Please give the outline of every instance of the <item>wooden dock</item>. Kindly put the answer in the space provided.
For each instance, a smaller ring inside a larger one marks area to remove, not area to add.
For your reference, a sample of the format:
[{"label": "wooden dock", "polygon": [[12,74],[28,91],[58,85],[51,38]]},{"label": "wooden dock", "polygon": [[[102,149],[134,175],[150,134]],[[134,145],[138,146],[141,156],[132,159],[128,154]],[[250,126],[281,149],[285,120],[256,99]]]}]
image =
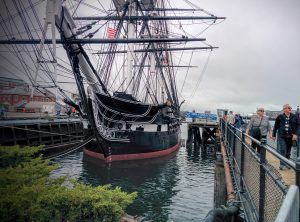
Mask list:
[{"label": "wooden dock", "polygon": [[186,122],[188,129],[188,135],[187,144],[194,142],[195,146],[200,145],[204,147],[208,144],[214,144],[216,143],[216,139],[217,133],[219,126],[218,122],[208,121],[202,121]]},{"label": "wooden dock", "polygon": [[53,154],[62,153],[67,151],[71,149],[84,140],[85,133],[83,128],[83,124],[80,119],[72,118],[67,118],[63,119],[38,119],[4,120],[0,121],[0,145],[5,146],[9,146],[18,145],[22,147],[27,146],[34,146],[45,145],[42,149],[42,153],[46,156],[52,156]]}]

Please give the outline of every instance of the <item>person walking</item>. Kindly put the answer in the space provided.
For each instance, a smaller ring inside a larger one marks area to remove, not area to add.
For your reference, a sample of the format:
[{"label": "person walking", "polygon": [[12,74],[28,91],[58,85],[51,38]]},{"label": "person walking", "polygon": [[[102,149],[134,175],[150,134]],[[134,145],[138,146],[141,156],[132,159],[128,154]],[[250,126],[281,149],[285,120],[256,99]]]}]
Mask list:
[{"label": "person walking", "polygon": [[235,118],[232,111],[230,111],[227,117],[227,122],[232,125],[233,125],[235,121]]},{"label": "person walking", "polygon": [[[276,137],[276,133],[277,133],[278,143],[278,149],[279,153],[288,159],[290,158],[292,144],[293,140],[297,140],[297,130],[299,126],[299,121],[296,115],[292,113],[292,108],[289,104],[285,104],[283,107],[283,114],[278,115],[278,116],[275,121],[275,125],[274,125],[272,138],[275,142]],[[284,169],[285,165],[283,161],[280,161],[280,165],[279,169],[282,170]]]},{"label": "person walking", "polygon": [[300,118],[300,107],[298,105],[297,107],[296,114],[298,118],[299,120]]},{"label": "person walking", "polygon": [[243,124],[244,124],[244,122],[241,116],[239,115],[241,114],[236,114],[235,117],[234,127],[238,129],[241,129]]},{"label": "person walking", "polygon": [[[257,109],[257,114],[252,116],[250,120],[246,130],[246,134],[247,134],[254,138],[262,143],[266,143],[268,132],[270,137],[272,136],[271,126],[268,117],[264,115],[264,109],[265,108],[261,107]],[[253,141],[252,140],[251,146],[255,151],[256,149],[259,154],[261,150],[261,146],[255,142]]]},{"label": "person walking", "polygon": [[298,121],[297,137],[298,141],[297,142],[297,153],[296,151],[297,155],[297,159],[299,157],[300,149],[300,113],[299,106],[297,106],[297,113],[296,113]]},{"label": "person walking", "polygon": [[4,108],[0,107],[0,119],[4,119]]}]

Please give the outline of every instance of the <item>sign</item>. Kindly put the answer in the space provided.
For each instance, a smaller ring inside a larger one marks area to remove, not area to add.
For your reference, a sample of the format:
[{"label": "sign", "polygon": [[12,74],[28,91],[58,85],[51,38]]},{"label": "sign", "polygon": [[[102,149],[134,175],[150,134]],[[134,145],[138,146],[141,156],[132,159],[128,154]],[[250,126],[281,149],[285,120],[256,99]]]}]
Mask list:
[{"label": "sign", "polygon": [[215,114],[200,113],[190,112],[186,112],[186,116],[187,118],[191,118],[206,119],[212,121],[217,121],[217,115]]}]

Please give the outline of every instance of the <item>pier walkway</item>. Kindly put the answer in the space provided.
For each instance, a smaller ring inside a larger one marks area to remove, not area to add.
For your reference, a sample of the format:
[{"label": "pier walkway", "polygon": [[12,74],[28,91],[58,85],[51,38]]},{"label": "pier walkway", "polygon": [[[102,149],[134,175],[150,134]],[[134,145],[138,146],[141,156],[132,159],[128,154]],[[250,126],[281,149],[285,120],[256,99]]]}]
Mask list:
[{"label": "pier walkway", "polygon": [[[259,222],[299,222],[299,196],[300,174],[300,158],[296,156],[295,160],[289,160],[277,153],[274,147],[259,142],[243,132],[222,120],[220,120],[220,126],[221,146],[225,147],[236,194],[238,195],[241,206],[244,212],[244,221]],[[256,143],[261,146],[261,153],[258,153],[250,147],[252,142]],[[281,160],[291,169],[279,170],[279,162]]]}]

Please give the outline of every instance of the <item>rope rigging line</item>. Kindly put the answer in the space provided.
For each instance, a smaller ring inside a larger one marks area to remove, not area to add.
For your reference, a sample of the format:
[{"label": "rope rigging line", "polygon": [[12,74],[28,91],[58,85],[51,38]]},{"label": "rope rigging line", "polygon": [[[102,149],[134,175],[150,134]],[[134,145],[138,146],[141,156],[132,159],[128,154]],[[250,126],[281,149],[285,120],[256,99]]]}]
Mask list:
[{"label": "rope rigging line", "polygon": [[[0,24],[2,23],[6,23],[8,21],[12,19],[9,17],[6,18],[2,18],[4,19],[0,20]],[[40,0],[38,1],[33,4],[34,6],[38,6],[40,4],[45,2],[45,0]],[[18,12],[17,12],[13,14],[12,13],[12,18],[16,17],[18,14]],[[28,7],[24,9],[25,10],[27,10],[31,8],[31,6],[28,6]],[[5,2],[5,0],[4,0],[4,4]],[[22,11],[20,12],[23,12],[23,10]]]},{"label": "rope rigging line", "polygon": [[190,97],[189,96],[189,101],[193,98],[200,84],[203,79],[205,73],[208,66],[209,61],[212,53],[212,50],[210,51],[205,63],[200,75],[195,88]]},{"label": "rope rigging line", "polygon": [[[66,152],[61,154],[53,155],[47,157],[44,159],[49,159],[58,158],[69,154],[77,150],[78,150],[93,140],[95,138],[92,136],[90,137],[85,140],[80,144],[74,148]],[[43,151],[43,148],[42,149]]]},{"label": "rope rigging line", "polygon": [[[30,28],[29,24],[26,19],[26,14],[32,27],[35,27],[30,15],[28,13],[29,10],[25,10],[23,13],[23,18],[21,17],[22,15],[21,13],[20,16],[22,19],[22,21],[26,30],[27,30],[27,34],[31,40],[32,39],[34,38],[32,34],[29,30],[30,30]],[[46,36],[46,34],[44,30],[43,29],[41,22],[33,5],[31,0],[28,0],[29,4],[30,4],[31,8],[30,8],[34,16],[39,28],[39,30],[43,36]],[[49,79],[53,81],[55,85],[55,80],[53,76],[47,63],[42,64],[45,66],[45,73],[48,75]],[[46,51],[46,52],[49,62],[52,58],[54,61],[54,54],[53,49],[49,46],[51,45],[46,45],[46,47],[48,46],[49,51]],[[42,55],[42,51],[37,47],[39,46],[33,46],[31,47],[35,47],[37,53],[35,53],[36,57],[36,61],[40,61],[38,57],[43,58]],[[15,6],[18,11],[19,11],[23,8],[21,7],[25,8],[25,7],[21,1],[19,7],[19,9],[15,3]],[[38,37],[41,38],[38,32],[37,32]],[[50,52],[50,56],[49,54]]]},{"label": "rope rigging line", "polygon": [[[174,99],[176,102],[176,95],[174,95],[174,93],[172,85],[171,84],[171,88],[172,94],[171,94],[168,83],[167,84],[166,78],[164,74],[163,69],[160,65],[159,68],[159,70],[161,74],[162,82],[163,80],[164,85],[168,98],[172,100],[174,103]],[[160,58],[157,52],[154,52],[155,59],[157,64],[161,64]],[[143,5],[141,5],[138,1],[137,3],[137,7],[140,9],[142,17],[146,15],[143,13]],[[146,29],[148,33],[149,37],[151,37],[152,36],[151,31],[149,27],[148,23],[145,23]],[[153,43],[151,43],[152,48],[155,49],[155,44]]]},{"label": "rope rigging line", "polygon": [[[52,71],[51,73],[49,66],[46,64],[44,64],[44,66],[41,66],[43,70],[47,74],[49,78],[52,82],[53,83],[55,88],[60,89],[60,88],[55,80],[55,79],[52,74],[54,73]],[[32,10],[38,22],[39,27],[43,34],[44,36],[45,34],[40,21],[39,20],[36,12],[34,8],[32,7]],[[68,78],[74,79],[72,71],[67,69],[68,68],[64,67],[62,68],[64,69],[70,72],[71,73],[68,73],[61,70],[60,71],[64,72],[66,74],[68,74],[72,76],[73,77],[68,77],[58,73],[55,74],[58,76],[62,76]],[[53,50],[51,49],[50,45],[47,44],[48,47],[50,51],[52,58],[54,58]],[[70,64],[59,58],[56,58],[69,65],[71,65]],[[46,51],[47,54],[49,58],[51,58],[48,53],[48,51]],[[29,0],[29,3],[32,5],[31,0]],[[39,49],[38,52],[39,53],[41,53]],[[57,65],[59,66],[58,62]],[[44,67],[45,65],[47,67]],[[41,75],[40,78],[42,78]]]},{"label": "rope rigging line", "polygon": [[[20,62],[21,65],[25,73],[25,74],[28,78],[31,83],[33,83],[31,73],[28,69],[29,68],[25,66],[22,61],[22,55],[18,53],[18,46],[16,45],[11,45],[13,51],[12,54],[15,55]],[[0,23],[0,27],[1,26],[4,33],[7,37],[9,40],[9,33],[7,32],[8,28],[6,24],[7,23]],[[10,63],[12,63],[9,59],[3,56],[2,57]],[[15,21],[12,18],[12,21],[14,24],[16,26]],[[11,50],[7,45],[6,47],[10,52]],[[8,9],[7,8],[7,14],[8,12],[10,17],[11,16]],[[4,18],[3,17],[0,13],[0,18]],[[19,32],[19,29],[16,27],[17,31]],[[14,65],[15,67],[17,66],[13,63],[13,67]],[[19,34],[21,38],[23,37]],[[23,72],[22,70],[21,72]],[[27,46],[26,47],[27,49]]]},{"label": "rope rigging line", "polygon": [[[27,10],[22,10],[22,3],[19,2],[20,6],[17,5],[16,1],[13,1],[14,6],[18,13],[19,17],[20,17],[25,29],[28,36],[32,38],[33,38],[32,34],[31,33],[26,19],[25,16],[27,12]],[[28,66],[25,61],[22,55],[20,55],[20,57],[17,56],[19,59],[20,63],[24,63],[24,65],[28,67]],[[36,58],[38,58],[37,52],[38,53],[40,54],[36,46],[31,46],[36,49],[34,51]],[[32,57],[31,54],[27,53],[29,58],[31,59],[34,64],[35,62]],[[14,21],[14,19],[11,20],[15,23],[15,27],[19,33],[21,33],[20,32]],[[29,74],[31,83],[33,83],[32,77],[30,73]],[[33,24],[31,20],[29,15],[27,14],[28,17],[31,22],[31,24]],[[19,34],[22,40],[22,38],[23,38],[21,34]],[[32,7],[30,7],[28,8],[32,10]],[[7,12],[10,14],[10,11]],[[50,74],[50,78],[51,80],[51,76]],[[14,54],[16,55],[16,53]]]},{"label": "rope rigging line", "polygon": [[184,0],[185,2],[194,8],[198,9],[199,10],[200,10],[208,15],[213,16],[215,16],[213,14],[201,8],[195,4],[188,0]]},{"label": "rope rigging line", "polygon": [[[50,69],[47,64],[43,64],[42,66],[41,64],[41,70],[45,72],[56,88],[60,88],[55,82],[55,80]],[[26,21],[25,17],[23,17],[23,23],[25,28],[28,35],[32,38],[32,36],[28,31],[28,24]],[[23,61],[25,60],[17,56],[19,59],[22,66],[26,65],[28,69],[32,69]],[[41,29],[41,24],[37,17],[35,9],[31,7],[30,9],[32,10],[35,15],[35,16],[38,21],[40,27]],[[34,50],[35,53],[36,51],[40,54],[41,54],[40,49],[39,51],[36,47]],[[34,61],[30,54],[28,54],[29,58],[31,58],[31,59],[34,64]],[[40,78],[44,80],[46,83],[46,81],[41,75]],[[46,51],[46,52],[50,59],[50,55],[48,53],[48,51]],[[26,10],[21,10],[25,13],[23,14],[27,13]],[[30,79],[30,76],[29,79],[32,83],[32,75]],[[18,6],[15,4],[16,9],[18,10]],[[64,75],[62,75],[57,73],[57,75],[62,76]],[[36,85],[38,86],[33,86],[37,88],[40,86]],[[50,50],[51,55],[52,56],[53,56],[53,52],[52,54]],[[27,14],[27,15],[29,18],[31,17]],[[22,15],[19,16],[22,18]],[[33,26],[32,22],[31,20],[31,23]],[[69,77],[65,76],[63,77],[67,77],[67,78]],[[69,73],[64,72],[67,74]],[[31,3],[31,1],[28,2]],[[61,60],[61,61],[65,62],[62,60]],[[51,48],[49,48],[50,49],[51,51]],[[43,88],[45,87],[40,87]],[[40,89],[39,91],[41,92]],[[22,7],[21,5],[20,7]],[[27,26],[27,30],[26,28]],[[64,69],[66,69],[65,67]],[[31,5],[32,7],[32,4]],[[20,9],[19,10],[20,12]],[[43,33],[43,30],[42,31]],[[21,34],[20,35],[21,37]]]},{"label": "rope rigging line", "polygon": [[[182,93],[184,86],[186,82],[186,80],[190,67],[188,67],[186,72],[185,77],[181,88],[180,95]],[[190,66],[191,64],[192,59],[194,51],[192,51],[188,65]]]}]

